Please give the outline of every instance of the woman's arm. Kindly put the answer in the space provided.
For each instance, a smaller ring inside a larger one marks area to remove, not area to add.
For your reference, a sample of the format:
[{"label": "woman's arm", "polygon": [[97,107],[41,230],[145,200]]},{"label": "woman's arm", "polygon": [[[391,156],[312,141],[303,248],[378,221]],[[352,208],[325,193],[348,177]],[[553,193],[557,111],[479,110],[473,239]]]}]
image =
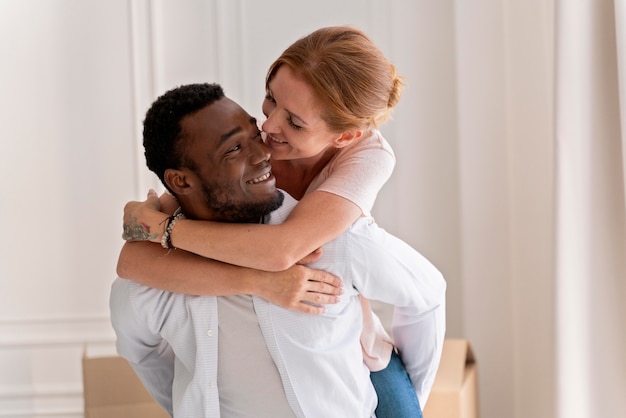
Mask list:
[{"label": "woman's arm", "polygon": [[235,266],[208,259],[181,250],[166,250],[156,243],[145,242],[127,242],[123,247],[118,260],[117,272],[120,277],[133,280],[148,286],[177,293],[196,295],[205,295],[224,296],[242,294],[256,295],[285,308],[312,314],[324,313],[324,308],[310,304],[329,304],[338,302],[337,295],[342,294],[341,281],[336,277],[323,271],[310,269],[301,265],[296,265],[284,271],[274,273]]},{"label": "woman's arm", "polygon": [[[171,241],[176,248],[183,249],[208,258],[236,265],[268,271],[281,271],[289,268],[307,255],[342,233],[362,214],[361,209],[351,201],[335,194],[321,191],[314,191],[306,195],[295,207],[284,223],[274,225],[252,224],[238,224],[189,220],[179,220],[171,234]],[[129,202],[125,208],[125,230],[143,231],[154,242],[160,242],[163,231],[163,221],[168,215],[159,211],[158,199],[154,193],[144,202]],[[147,239],[139,236],[135,237],[125,235],[124,239]]]}]

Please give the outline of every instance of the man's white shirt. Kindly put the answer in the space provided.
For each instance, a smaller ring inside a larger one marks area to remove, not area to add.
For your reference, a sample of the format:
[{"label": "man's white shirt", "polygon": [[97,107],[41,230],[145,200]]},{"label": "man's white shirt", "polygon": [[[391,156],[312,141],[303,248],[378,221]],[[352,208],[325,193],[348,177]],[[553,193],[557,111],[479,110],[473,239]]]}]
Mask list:
[{"label": "man's white shirt", "polygon": [[[309,266],[328,271],[343,280],[344,292],[338,304],[327,305],[327,313],[320,315],[310,315],[282,308],[257,297],[252,297],[254,309],[268,351],[278,371],[289,407],[296,417],[373,417],[377,401],[367,368],[364,364],[360,343],[362,316],[359,294],[371,300],[378,300],[395,306],[392,324],[392,334],[421,404],[425,405],[437,371],[445,333],[445,297],[446,283],[441,274],[430,262],[407,244],[378,227],[370,217],[362,217],[344,233],[324,246],[322,258]],[[220,417],[218,374],[218,298],[211,296],[192,296],[156,290],[119,277],[114,281],[110,300],[112,321],[118,337],[117,346],[119,354],[129,361],[150,393],[174,417]],[[266,218],[266,223],[278,224],[284,221],[297,202],[286,193],[283,206]],[[258,409],[256,416],[265,416]]]}]

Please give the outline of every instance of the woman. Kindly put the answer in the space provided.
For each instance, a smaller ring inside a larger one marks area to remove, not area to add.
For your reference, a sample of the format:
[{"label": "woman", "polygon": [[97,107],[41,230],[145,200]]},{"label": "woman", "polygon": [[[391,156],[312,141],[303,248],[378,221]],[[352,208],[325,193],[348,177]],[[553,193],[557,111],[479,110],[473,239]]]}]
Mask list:
[{"label": "woman", "polygon": [[[387,119],[400,97],[402,82],[395,69],[364,33],[349,27],[330,27],[320,29],[292,44],[271,66],[266,77],[266,95],[262,108],[267,119],[262,125],[266,142],[272,150],[272,164],[276,185],[300,201],[288,219],[281,225],[235,225],[181,219],[163,236],[163,221],[169,215],[155,209],[158,204],[153,194],[147,203],[130,202],[125,209],[125,223],[150,233],[150,240],[226,263],[263,271],[283,271],[343,232],[360,216],[369,215],[377,194],[392,173],[395,162],[393,151],[376,128]],[[420,406],[412,386],[388,336],[371,310],[367,300],[362,300],[364,319],[362,342],[365,361],[372,372],[372,380],[379,396],[378,416],[421,416]],[[154,287],[176,292],[216,295],[213,290],[195,288],[197,281],[187,280],[184,272],[176,274],[176,281],[171,283],[171,271],[166,273],[150,262],[147,249],[126,245],[120,257],[119,274]],[[320,283],[317,296],[318,301],[332,300],[334,292],[330,285]],[[409,407],[405,415],[400,415],[399,410]]]}]

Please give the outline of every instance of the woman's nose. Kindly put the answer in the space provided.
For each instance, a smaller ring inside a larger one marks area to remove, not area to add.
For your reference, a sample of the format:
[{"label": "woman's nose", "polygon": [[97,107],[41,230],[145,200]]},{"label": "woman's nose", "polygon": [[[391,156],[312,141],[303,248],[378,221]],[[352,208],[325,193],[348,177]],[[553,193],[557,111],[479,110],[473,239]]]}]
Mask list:
[{"label": "woman's nose", "polygon": [[275,116],[277,112],[272,112],[267,115],[266,119],[262,124],[262,130],[267,133],[274,133],[278,130],[278,125],[277,120]]}]

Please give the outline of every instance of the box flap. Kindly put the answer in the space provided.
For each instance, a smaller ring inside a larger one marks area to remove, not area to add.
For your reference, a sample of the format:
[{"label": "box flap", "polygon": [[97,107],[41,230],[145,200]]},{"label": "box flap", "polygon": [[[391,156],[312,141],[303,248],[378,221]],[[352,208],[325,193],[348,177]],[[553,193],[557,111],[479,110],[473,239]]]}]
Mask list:
[{"label": "box flap", "polygon": [[438,372],[433,385],[433,391],[458,391],[461,387],[464,381],[466,368],[466,364],[472,364],[475,362],[472,350],[468,340],[460,339],[446,339],[444,342],[441,359]]}]

